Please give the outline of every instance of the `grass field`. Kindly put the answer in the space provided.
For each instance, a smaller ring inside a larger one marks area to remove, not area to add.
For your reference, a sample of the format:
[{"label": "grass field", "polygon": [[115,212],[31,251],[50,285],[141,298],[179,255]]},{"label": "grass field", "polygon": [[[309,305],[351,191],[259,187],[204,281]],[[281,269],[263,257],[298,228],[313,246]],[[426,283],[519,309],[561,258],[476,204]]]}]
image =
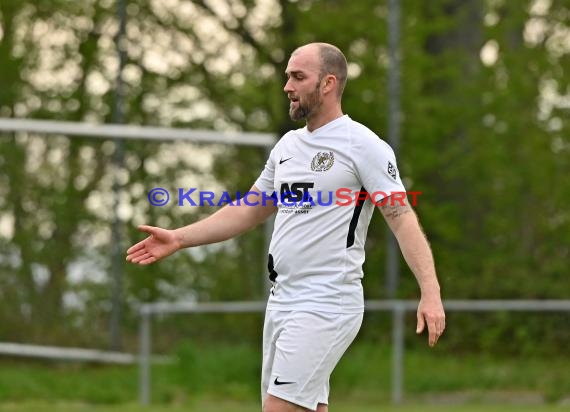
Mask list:
[{"label": "grass field", "polygon": [[[140,411],[165,412],[232,412],[259,411],[259,353],[257,347],[210,345],[209,347],[183,346],[173,355],[174,363],[152,366],[152,407],[144,408],[137,405],[138,389],[138,366],[110,366],[0,359],[0,412],[136,412]],[[468,354],[458,355],[445,350],[414,349],[407,352],[405,366],[405,402],[403,406],[390,406],[390,348],[377,345],[361,344],[354,346],[340,363],[331,380],[331,412],[369,412],[376,411],[399,412],[515,412],[570,411],[570,359],[566,357],[548,358],[493,357],[488,354]],[[224,399],[224,404],[215,403],[214,399]]]},{"label": "grass field", "polygon": [[[212,401],[201,401],[182,406],[154,406],[147,408],[133,405],[96,406],[84,404],[63,404],[59,403],[49,404],[34,403],[26,404],[0,404],[0,411],[5,412],[150,412],[252,412],[261,410],[259,404],[252,402],[228,402],[216,403]],[[330,412],[535,412],[562,411],[570,409],[570,406],[540,405],[509,405],[505,404],[495,405],[488,404],[470,405],[453,405],[407,404],[399,406],[394,406],[379,404],[372,404],[366,405],[339,403],[330,407]]]}]

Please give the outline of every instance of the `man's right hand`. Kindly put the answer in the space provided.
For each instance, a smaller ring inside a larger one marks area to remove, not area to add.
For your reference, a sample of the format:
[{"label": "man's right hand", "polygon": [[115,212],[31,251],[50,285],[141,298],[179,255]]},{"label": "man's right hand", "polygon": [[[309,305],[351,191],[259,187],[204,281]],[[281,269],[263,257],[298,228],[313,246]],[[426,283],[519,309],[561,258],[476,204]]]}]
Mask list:
[{"label": "man's right hand", "polygon": [[151,264],[174,253],[181,248],[179,240],[174,231],[146,225],[141,225],[138,229],[150,235],[147,238],[128,249],[126,260],[132,263],[143,265]]}]

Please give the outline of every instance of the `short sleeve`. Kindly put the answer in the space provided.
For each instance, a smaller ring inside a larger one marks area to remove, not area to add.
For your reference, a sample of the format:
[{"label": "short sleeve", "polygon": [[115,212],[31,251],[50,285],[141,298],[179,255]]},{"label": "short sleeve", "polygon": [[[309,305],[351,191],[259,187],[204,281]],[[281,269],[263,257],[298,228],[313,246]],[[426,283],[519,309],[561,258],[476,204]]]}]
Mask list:
[{"label": "short sleeve", "polygon": [[261,192],[270,193],[274,191],[275,162],[275,147],[271,152],[266,162],[265,166],[257,180],[256,179],[255,185]]},{"label": "short sleeve", "polygon": [[402,193],[406,191],[400,177],[394,152],[390,146],[371,132],[364,135],[360,135],[352,136],[352,158],[359,178],[364,188],[371,195],[376,192],[375,198],[385,198],[396,192]]}]

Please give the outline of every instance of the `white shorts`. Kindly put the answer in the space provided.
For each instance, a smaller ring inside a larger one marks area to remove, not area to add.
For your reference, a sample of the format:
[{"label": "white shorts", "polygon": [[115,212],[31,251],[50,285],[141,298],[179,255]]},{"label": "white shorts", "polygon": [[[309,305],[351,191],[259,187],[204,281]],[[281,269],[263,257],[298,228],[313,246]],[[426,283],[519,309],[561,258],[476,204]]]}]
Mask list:
[{"label": "white shorts", "polygon": [[340,359],[359,331],[363,317],[363,313],[347,314],[316,312],[266,310],[263,337],[263,359],[261,384],[262,404],[268,394],[315,411],[319,403],[328,404],[329,386],[329,377]]}]

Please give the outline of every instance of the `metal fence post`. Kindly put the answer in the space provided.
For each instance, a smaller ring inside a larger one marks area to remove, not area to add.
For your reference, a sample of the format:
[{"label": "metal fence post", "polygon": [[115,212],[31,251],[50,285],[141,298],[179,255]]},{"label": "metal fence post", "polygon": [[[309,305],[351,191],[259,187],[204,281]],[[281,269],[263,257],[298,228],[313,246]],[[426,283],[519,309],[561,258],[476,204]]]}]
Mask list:
[{"label": "metal fence post", "polygon": [[404,355],[404,332],[405,312],[406,310],[405,303],[401,301],[394,301],[393,311],[392,348],[393,346],[392,359],[392,381],[391,396],[393,404],[400,404],[403,399],[403,391],[404,369],[403,365]]},{"label": "metal fence post", "polygon": [[151,400],[150,388],[151,372],[151,342],[150,338],[151,332],[151,312],[143,305],[141,308],[140,313],[141,319],[140,319],[139,342],[139,400],[141,404],[145,406],[150,404]]},{"label": "metal fence post", "polygon": [[[139,311],[140,316],[139,349],[139,372],[140,376],[139,395],[140,403],[145,406],[151,403],[151,322],[153,313],[167,314],[182,313],[237,313],[264,312],[267,302],[258,302],[210,302],[206,303],[186,302],[156,302],[152,304],[142,305]],[[417,309],[417,302],[409,300],[378,300],[365,302],[365,311],[392,311],[392,348],[391,371],[391,397],[392,403],[397,404],[403,402],[404,392],[405,322],[406,313]],[[527,311],[550,312],[570,312],[570,300],[479,300],[475,301],[465,300],[445,300],[444,304],[447,311]],[[0,353],[13,353],[13,350],[4,348],[0,344]]]}]

